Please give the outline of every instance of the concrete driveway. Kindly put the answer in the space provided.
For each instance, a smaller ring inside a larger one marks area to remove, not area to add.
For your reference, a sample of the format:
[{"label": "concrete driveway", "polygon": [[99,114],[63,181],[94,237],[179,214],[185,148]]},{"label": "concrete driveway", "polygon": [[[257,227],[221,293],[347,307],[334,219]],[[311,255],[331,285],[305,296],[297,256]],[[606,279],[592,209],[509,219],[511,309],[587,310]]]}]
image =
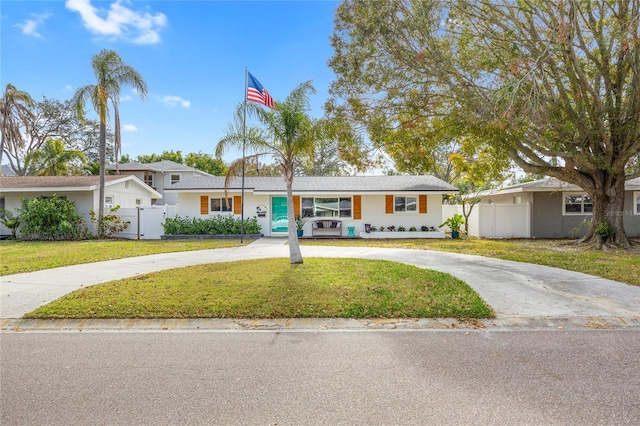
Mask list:
[{"label": "concrete driveway", "polygon": [[[449,273],[461,279],[471,286],[496,312],[496,321],[504,325],[516,325],[530,322],[555,324],[558,319],[584,325],[592,324],[610,327],[640,327],[640,287],[579,273],[538,265],[467,255],[432,251],[352,247],[302,246],[303,257],[334,257],[390,260]],[[285,239],[262,238],[248,245],[234,248],[151,255],[6,276],[0,277],[0,314],[2,328],[12,327],[16,319],[38,307],[80,288],[117,279],[169,269],[207,263],[274,257],[289,257]]]}]

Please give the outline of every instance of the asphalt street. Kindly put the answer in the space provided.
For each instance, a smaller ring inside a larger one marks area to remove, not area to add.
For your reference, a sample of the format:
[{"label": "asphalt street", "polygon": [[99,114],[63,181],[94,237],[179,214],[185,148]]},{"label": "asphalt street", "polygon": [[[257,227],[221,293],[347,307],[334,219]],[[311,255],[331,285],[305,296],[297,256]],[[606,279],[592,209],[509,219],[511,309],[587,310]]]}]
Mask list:
[{"label": "asphalt street", "polygon": [[238,248],[146,256],[0,277],[0,425],[492,425],[638,425],[640,421],[640,287],[544,266],[449,253],[412,250],[345,247],[302,247],[304,257],[342,257],[391,260],[451,273],[467,282],[496,311],[496,319],[469,323],[450,319],[392,319],[156,320],[150,319],[50,321],[20,319],[22,315],[71,291],[115,279],[203,263],[288,256],[283,239],[263,239]]},{"label": "asphalt street", "polygon": [[626,330],[548,331],[362,331],[122,332],[30,332],[2,334],[1,366],[1,425],[396,425],[640,425],[640,373],[637,356],[640,351],[640,332],[630,329]]}]

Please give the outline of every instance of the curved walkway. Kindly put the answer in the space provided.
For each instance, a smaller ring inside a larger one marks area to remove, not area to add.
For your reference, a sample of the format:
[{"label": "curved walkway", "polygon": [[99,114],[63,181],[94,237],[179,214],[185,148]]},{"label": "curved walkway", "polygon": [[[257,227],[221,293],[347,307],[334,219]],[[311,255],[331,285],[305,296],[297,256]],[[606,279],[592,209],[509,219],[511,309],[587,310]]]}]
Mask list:
[{"label": "curved walkway", "polygon": [[[535,320],[554,324],[559,319],[597,328],[616,327],[640,327],[640,287],[566,270],[531,264],[460,254],[432,251],[354,247],[302,246],[303,257],[338,257],[391,260],[448,273],[465,281],[493,308],[501,325],[514,326]],[[262,238],[248,245],[232,248],[161,254],[79,265],[0,277],[0,318],[5,329],[12,324],[8,319],[16,319],[38,307],[79,288],[113,280],[168,269],[206,263],[276,257],[288,257],[289,251],[285,239]]]}]

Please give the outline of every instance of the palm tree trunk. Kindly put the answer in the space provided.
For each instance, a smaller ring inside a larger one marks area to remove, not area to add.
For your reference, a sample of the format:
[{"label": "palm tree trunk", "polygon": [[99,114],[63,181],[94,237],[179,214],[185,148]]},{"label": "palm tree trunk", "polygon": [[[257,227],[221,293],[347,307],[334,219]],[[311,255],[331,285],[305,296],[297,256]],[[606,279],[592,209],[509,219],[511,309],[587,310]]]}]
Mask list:
[{"label": "palm tree trunk", "polygon": [[119,113],[118,108],[118,102],[112,100],[114,110],[115,124],[115,159],[116,175],[120,175],[118,163],[119,156],[121,149],[121,129]]},{"label": "palm tree trunk", "polygon": [[284,171],[287,190],[287,201],[288,223],[288,234],[290,257],[290,264],[303,264],[303,258],[301,252],[296,230],[295,217],[293,202],[292,184],[293,178],[293,167],[291,167]]},{"label": "palm tree trunk", "polygon": [[101,120],[100,127],[99,159],[100,166],[99,173],[99,190],[98,213],[98,236],[102,237],[103,235],[104,197],[105,197],[105,172],[106,150],[106,124],[104,120]]}]

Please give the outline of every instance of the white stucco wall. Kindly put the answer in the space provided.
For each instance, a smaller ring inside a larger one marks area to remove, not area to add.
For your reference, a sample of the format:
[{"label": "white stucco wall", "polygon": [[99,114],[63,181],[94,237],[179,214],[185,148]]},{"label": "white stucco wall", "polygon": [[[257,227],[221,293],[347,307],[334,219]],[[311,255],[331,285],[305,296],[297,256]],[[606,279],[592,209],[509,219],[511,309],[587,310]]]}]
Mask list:
[{"label": "white stucco wall", "polygon": [[[138,198],[141,202],[140,206],[150,206],[151,204],[152,197],[145,184],[132,180],[121,182],[105,186],[105,197],[110,196],[114,197],[114,206],[119,205],[123,208],[132,208],[137,206],[136,201]],[[97,198],[98,190],[96,190],[96,203],[95,208],[97,208]]]}]

